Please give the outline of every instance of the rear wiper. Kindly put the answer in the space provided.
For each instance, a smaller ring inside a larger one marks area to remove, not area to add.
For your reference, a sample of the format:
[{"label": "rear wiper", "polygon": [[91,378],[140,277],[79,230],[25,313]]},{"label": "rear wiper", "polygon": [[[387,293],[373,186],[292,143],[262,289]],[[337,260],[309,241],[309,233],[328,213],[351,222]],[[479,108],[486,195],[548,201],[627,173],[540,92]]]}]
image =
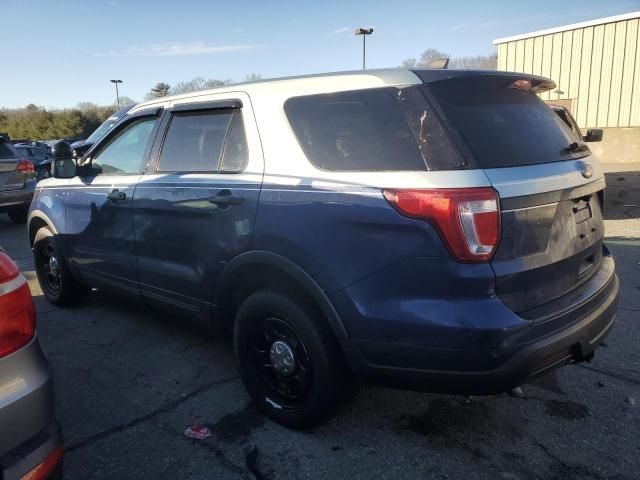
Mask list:
[{"label": "rear wiper", "polygon": [[562,151],[563,154],[575,153],[584,151],[588,150],[588,146],[586,144],[577,142],[573,142],[565,148]]}]

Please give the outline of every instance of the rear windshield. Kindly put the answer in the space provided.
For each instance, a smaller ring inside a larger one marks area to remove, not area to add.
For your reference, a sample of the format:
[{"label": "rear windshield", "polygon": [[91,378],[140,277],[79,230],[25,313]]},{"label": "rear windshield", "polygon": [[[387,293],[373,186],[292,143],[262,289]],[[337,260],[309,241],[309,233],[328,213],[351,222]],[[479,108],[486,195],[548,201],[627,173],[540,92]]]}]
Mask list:
[{"label": "rear windshield", "polygon": [[292,98],[285,103],[285,110],[297,138],[306,155],[315,166],[323,170],[346,171],[427,170],[427,168],[411,130],[396,101],[393,90],[384,88],[315,95]]},{"label": "rear windshield", "polygon": [[576,135],[535,93],[507,87],[512,80],[498,76],[454,79],[430,83],[422,87],[440,107],[447,122],[457,132],[472,155],[473,165],[478,168],[491,168],[540,164],[584,157],[590,153],[588,149]]},{"label": "rear windshield", "polygon": [[12,159],[16,157],[16,155],[12,148],[4,142],[0,142],[0,159]]}]

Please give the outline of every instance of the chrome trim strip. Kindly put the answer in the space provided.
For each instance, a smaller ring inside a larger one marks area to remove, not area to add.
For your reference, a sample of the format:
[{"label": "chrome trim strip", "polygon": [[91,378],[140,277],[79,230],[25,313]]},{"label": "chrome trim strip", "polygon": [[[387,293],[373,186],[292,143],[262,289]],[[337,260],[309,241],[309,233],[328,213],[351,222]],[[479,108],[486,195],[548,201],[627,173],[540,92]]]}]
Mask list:
[{"label": "chrome trim strip", "polygon": [[531,209],[547,207],[551,206],[555,206],[560,202],[553,202],[549,203],[538,205],[527,207],[517,208],[511,209],[501,210],[502,213],[514,212],[519,211],[529,210]]}]

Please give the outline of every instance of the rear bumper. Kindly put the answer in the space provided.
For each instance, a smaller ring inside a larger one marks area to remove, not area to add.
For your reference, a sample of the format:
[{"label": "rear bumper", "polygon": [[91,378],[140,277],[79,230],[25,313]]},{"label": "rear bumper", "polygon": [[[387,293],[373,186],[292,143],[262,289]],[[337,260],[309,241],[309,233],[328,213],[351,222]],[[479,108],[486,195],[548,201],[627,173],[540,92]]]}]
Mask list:
[{"label": "rear bumper", "polygon": [[46,478],[62,478],[62,448],[63,442],[61,430],[59,424],[54,421],[43,430],[0,458],[0,472],[4,480],[20,479],[30,472],[35,479]]},{"label": "rear bumper", "polygon": [[5,212],[13,209],[22,208],[28,208],[33,198],[36,182],[34,181],[27,181],[23,189],[6,191],[0,191],[0,212]]},{"label": "rear bumper", "polygon": [[[498,342],[491,348],[486,348],[475,340],[483,334],[469,335],[460,325],[465,317],[480,316],[474,311],[457,311],[460,320],[457,325],[449,325],[452,332],[458,331],[458,336],[468,336],[468,348],[448,348],[444,345],[432,346],[415,345],[422,339],[416,339],[413,345],[354,339],[344,340],[342,344],[345,355],[356,377],[363,382],[432,392],[479,395],[500,393],[520,385],[557,366],[590,359],[596,347],[607,336],[615,321],[619,288],[618,278],[613,270],[610,277],[597,293],[579,303],[572,309],[566,309],[556,317],[548,317],[542,322],[527,321],[506,310],[504,314],[505,322],[517,319],[513,327],[503,329]],[[495,342],[497,334],[495,330],[487,330],[486,334]],[[462,308],[451,301],[450,308],[454,310]]]},{"label": "rear bumper", "polygon": [[28,345],[0,360],[0,477],[4,480],[20,478],[40,464],[62,445],[62,437],[59,426],[54,417],[51,372],[46,358],[37,340],[33,339]]}]

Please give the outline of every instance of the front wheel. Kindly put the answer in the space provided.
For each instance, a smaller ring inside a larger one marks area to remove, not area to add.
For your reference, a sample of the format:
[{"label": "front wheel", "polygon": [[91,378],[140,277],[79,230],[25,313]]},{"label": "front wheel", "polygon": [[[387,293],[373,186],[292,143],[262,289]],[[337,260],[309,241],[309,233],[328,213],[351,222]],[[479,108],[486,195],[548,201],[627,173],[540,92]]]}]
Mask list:
[{"label": "front wheel", "polygon": [[76,303],[87,295],[90,289],[76,281],[69,270],[55,235],[47,227],[42,227],[37,231],[34,241],[33,251],[36,273],[41,288],[48,301],[56,305],[70,305]]},{"label": "front wheel", "polygon": [[291,292],[266,289],[253,293],[243,302],[238,311],[234,329],[234,345],[240,374],[249,393],[260,410],[282,425],[296,429],[308,429],[318,424],[335,413],[349,388],[350,378],[340,350],[326,322],[312,303]]}]

